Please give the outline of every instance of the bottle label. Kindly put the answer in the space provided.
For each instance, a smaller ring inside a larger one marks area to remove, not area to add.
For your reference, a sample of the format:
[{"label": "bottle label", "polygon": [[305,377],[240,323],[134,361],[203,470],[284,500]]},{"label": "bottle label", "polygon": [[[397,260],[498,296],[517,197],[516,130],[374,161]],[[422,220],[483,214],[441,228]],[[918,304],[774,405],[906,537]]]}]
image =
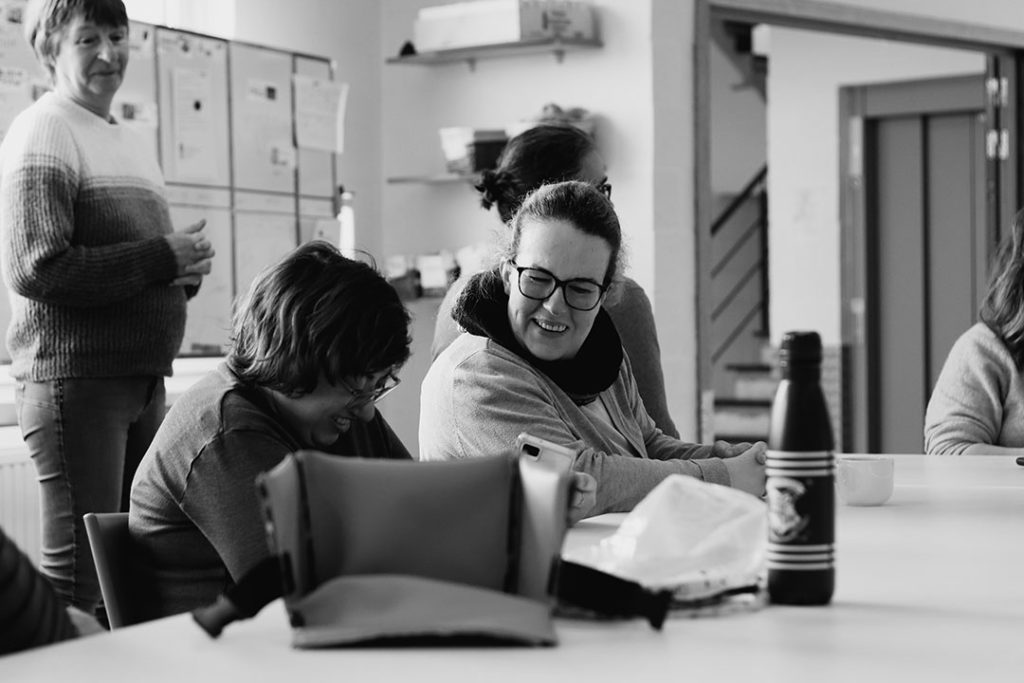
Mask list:
[{"label": "bottle label", "polygon": [[766,496],[768,505],[769,537],[767,563],[769,569],[806,570],[831,569],[834,565],[834,457],[830,451],[797,452],[768,450],[766,465]]}]

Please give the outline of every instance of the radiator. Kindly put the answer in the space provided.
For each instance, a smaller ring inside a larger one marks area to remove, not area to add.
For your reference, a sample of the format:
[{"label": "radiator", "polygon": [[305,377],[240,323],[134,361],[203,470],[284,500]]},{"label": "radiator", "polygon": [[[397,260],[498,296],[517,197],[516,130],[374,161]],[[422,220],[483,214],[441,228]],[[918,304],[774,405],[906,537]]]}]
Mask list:
[{"label": "radiator", "polygon": [[9,453],[0,451],[0,524],[7,536],[15,541],[20,549],[38,566],[40,558],[41,534],[40,530],[39,491],[34,464],[26,453],[12,449]]}]

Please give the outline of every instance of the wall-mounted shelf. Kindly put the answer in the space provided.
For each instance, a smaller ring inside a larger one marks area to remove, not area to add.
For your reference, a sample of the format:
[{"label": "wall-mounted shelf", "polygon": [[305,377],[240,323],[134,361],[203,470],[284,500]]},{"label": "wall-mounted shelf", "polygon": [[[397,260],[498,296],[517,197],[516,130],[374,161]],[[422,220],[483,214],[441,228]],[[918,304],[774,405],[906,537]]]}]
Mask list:
[{"label": "wall-mounted shelf", "polygon": [[430,65],[465,61],[473,69],[477,60],[533,54],[549,53],[555,55],[558,62],[562,61],[566,52],[602,48],[602,42],[598,39],[545,38],[490,45],[425,52],[410,55],[388,58],[387,64]]},{"label": "wall-mounted shelf", "polygon": [[454,184],[459,183],[470,184],[474,184],[478,182],[480,178],[479,174],[469,174],[443,173],[442,174],[426,175],[402,176],[390,177],[386,179],[388,184]]}]

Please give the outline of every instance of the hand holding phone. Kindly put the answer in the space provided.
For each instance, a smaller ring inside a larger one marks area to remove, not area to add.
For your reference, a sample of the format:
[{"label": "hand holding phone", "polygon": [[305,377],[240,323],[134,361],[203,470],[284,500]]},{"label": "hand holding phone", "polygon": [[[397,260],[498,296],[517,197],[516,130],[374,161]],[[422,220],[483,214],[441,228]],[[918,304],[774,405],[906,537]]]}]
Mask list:
[{"label": "hand holding phone", "polygon": [[568,472],[571,468],[577,452],[569,448],[524,432],[517,435],[517,449],[521,457],[528,458],[542,463],[562,472]]}]

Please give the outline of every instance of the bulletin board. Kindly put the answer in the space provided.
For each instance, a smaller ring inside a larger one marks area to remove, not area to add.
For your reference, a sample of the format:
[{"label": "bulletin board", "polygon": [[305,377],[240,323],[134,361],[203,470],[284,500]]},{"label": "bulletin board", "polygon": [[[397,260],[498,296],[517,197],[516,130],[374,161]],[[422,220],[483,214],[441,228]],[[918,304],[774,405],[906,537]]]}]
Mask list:
[{"label": "bulletin board", "polygon": [[297,245],[295,214],[261,212],[237,211],[235,215],[236,238],[234,244],[236,290],[239,296],[245,293],[257,275]]},{"label": "bulletin board", "polygon": [[168,185],[171,221],[179,229],[205,218],[206,224],[204,231],[216,253],[210,273],[204,277],[198,294],[189,301],[181,353],[185,355],[220,355],[229,342],[230,314],[234,293],[234,270],[232,266],[233,238],[233,224],[230,191],[224,188],[175,186]]},{"label": "bulletin board", "polygon": [[137,22],[130,22],[129,33],[129,60],[124,80],[112,103],[111,113],[121,124],[136,130],[150,145],[149,153],[159,160],[158,135],[159,116],[157,102],[157,94],[154,25]]},{"label": "bulletin board", "polygon": [[[0,137],[5,135],[13,119],[37,97],[49,88],[49,78],[45,71],[38,63],[33,52],[23,37],[23,11],[27,0],[0,0]],[[5,286],[0,281],[0,335],[5,334],[11,317],[11,309]],[[0,362],[9,362],[10,358],[5,344],[0,344]]]},{"label": "bulletin board", "polygon": [[[333,93],[327,93],[324,89],[333,85],[330,61],[296,55],[294,63],[296,131],[298,166],[299,195],[305,197],[334,198],[336,191],[333,182],[334,154],[328,150],[300,146],[305,133],[330,133],[330,128],[335,128],[334,148],[337,146],[337,112],[328,99]],[[330,120],[332,112],[335,120]]]},{"label": "bulletin board", "polygon": [[0,0],[0,139],[4,135],[13,119],[39,96],[49,88],[49,79],[47,73],[38,63],[32,50],[23,37],[23,11],[27,0]]}]

